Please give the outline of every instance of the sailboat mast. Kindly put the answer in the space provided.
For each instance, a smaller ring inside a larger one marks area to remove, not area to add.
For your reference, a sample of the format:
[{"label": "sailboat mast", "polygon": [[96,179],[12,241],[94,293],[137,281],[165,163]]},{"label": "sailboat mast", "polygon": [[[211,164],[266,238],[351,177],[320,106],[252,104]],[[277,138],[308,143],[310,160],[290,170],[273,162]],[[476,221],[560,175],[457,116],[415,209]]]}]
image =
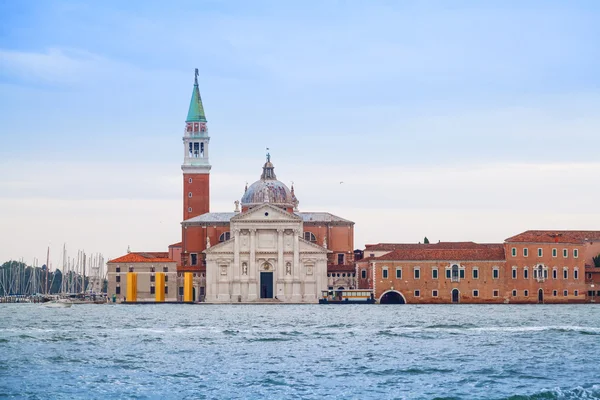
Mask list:
[{"label": "sailboat mast", "polygon": [[45,289],[44,293],[47,294],[48,294],[48,281],[49,263],[49,253],[50,249],[48,245],[47,252],[46,266],[45,277]]}]

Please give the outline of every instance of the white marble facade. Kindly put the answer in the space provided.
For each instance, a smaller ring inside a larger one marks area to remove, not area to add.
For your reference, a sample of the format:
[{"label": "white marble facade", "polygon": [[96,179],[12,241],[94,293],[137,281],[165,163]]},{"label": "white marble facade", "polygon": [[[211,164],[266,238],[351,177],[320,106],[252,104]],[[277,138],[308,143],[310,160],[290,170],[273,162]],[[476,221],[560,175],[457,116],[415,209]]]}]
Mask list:
[{"label": "white marble facade", "polygon": [[303,223],[301,218],[280,208],[267,203],[234,216],[230,221],[231,239],[206,249],[206,301],[217,303],[253,302],[264,301],[278,301],[292,303],[317,303],[322,289],[327,291],[327,249],[302,239]]}]

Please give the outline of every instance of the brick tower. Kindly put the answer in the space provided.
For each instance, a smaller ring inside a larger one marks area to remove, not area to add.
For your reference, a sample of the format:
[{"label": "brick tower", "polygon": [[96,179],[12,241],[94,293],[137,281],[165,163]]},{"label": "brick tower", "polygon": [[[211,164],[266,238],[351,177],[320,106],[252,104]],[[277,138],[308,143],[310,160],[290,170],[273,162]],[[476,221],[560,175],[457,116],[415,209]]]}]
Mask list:
[{"label": "brick tower", "polygon": [[208,147],[210,139],[208,135],[207,123],[199,90],[197,78],[199,69],[195,69],[195,78],[191,100],[185,126],[185,130],[183,139],[184,147],[184,161],[181,167],[183,172],[183,221],[209,212],[210,205],[209,190],[210,165]]}]

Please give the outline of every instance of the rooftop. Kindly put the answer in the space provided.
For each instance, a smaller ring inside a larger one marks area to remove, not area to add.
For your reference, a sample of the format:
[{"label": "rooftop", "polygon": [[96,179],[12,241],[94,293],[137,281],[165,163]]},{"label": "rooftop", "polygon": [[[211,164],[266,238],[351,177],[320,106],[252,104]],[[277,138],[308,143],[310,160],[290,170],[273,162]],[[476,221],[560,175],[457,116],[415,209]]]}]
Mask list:
[{"label": "rooftop", "polygon": [[112,260],[109,260],[108,263],[157,263],[176,262],[168,257],[168,252],[132,252],[125,255]]},{"label": "rooftop", "polygon": [[504,248],[504,244],[479,244],[472,242],[443,242],[434,244],[394,244],[397,248],[388,253],[378,257],[370,257],[359,261],[376,261],[383,260],[387,261],[416,260],[447,260],[464,261],[471,260],[475,261],[492,260],[496,261],[505,259]]},{"label": "rooftop", "polygon": [[586,241],[600,241],[600,231],[584,231],[562,230],[555,231],[547,230],[529,230],[504,240],[507,242],[523,242],[546,243],[583,243]]}]

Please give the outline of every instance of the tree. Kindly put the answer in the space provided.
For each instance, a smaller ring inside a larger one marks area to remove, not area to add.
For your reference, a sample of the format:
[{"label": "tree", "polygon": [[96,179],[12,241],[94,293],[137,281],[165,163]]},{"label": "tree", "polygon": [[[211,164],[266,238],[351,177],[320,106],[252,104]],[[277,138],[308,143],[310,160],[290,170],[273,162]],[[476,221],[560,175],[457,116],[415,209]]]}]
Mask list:
[{"label": "tree", "polygon": [[429,244],[430,243],[427,237],[425,237],[424,240],[424,244]]},{"label": "tree", "polygon": [[593,257],[593,260],[594,266],[600,268],[600,254],[596,255],[598,256]]}]

